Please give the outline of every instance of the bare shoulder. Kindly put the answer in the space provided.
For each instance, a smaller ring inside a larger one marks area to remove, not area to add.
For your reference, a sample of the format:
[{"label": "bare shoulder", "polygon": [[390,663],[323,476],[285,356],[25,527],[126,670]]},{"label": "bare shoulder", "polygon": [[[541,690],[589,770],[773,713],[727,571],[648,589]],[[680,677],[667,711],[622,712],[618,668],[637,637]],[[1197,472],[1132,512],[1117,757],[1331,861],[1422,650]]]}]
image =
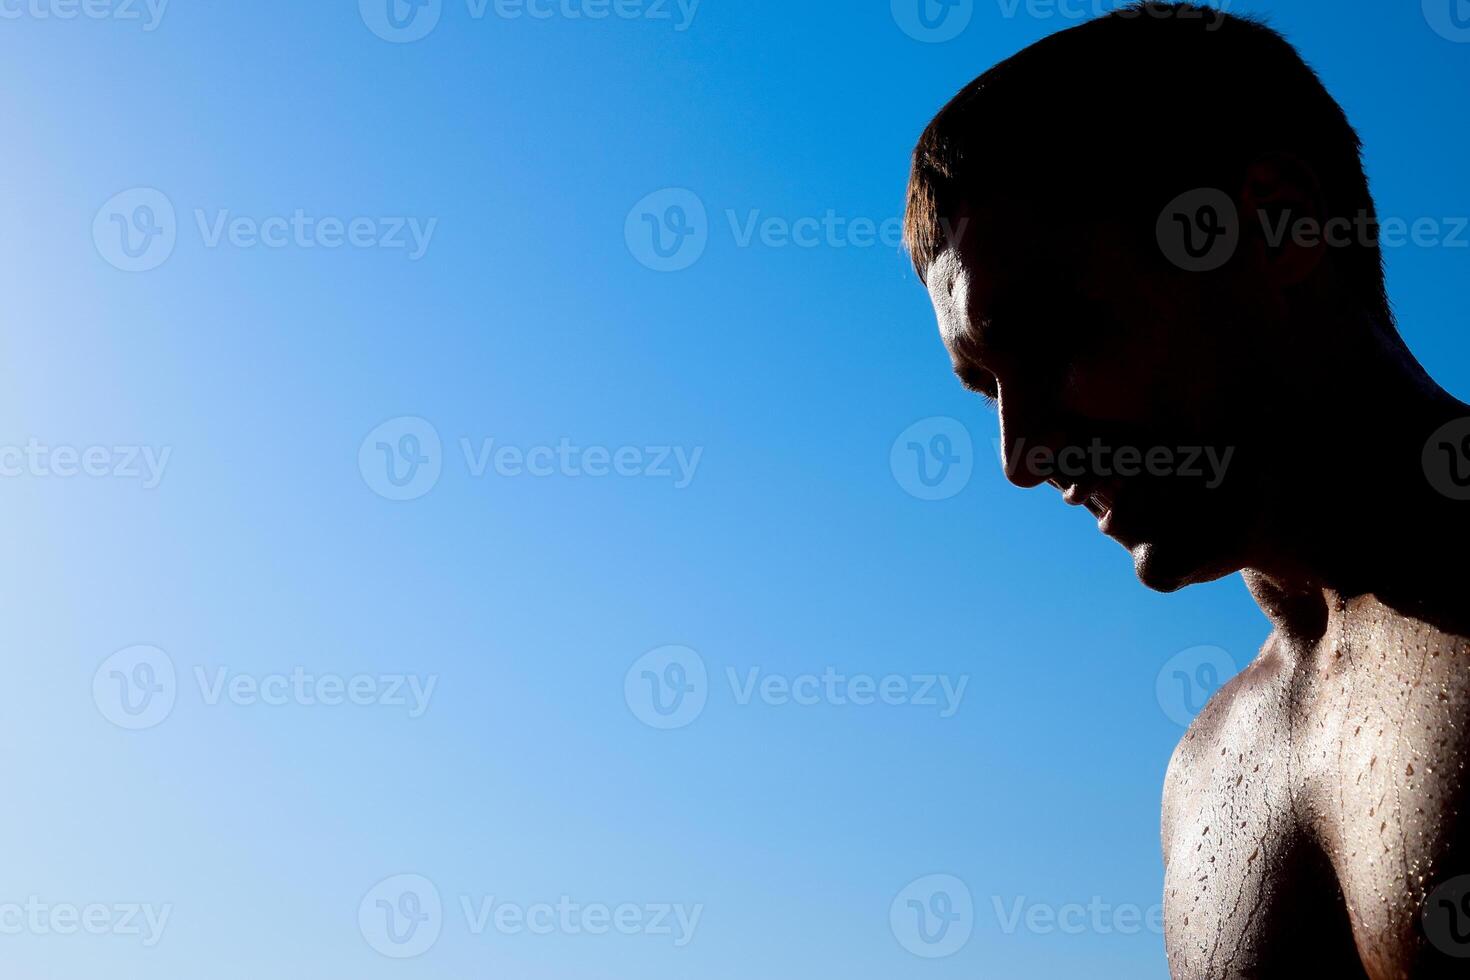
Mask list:
[{"label": "bare shoulder", "polygon": [[1207,788],[1213,774],[1234,748],[1237,757],[1263,745],[1278,744],[1285,724],[1283,712],[1289,701],[1291,661],[1280,638],[1272,633],[1254,660],[1211,697],[1175,748],[1166,773],[1163,806],[1163,826],[1166,861],[1168,856],[1171,830],[1183,815],[1198,813],[1197,800],[1191,799]]},{"label": "bare shoulder", "polygon": [[1360,950],[1371,976],[1442,977],[1470,955],[1470,902],[1460,901],[1470,888],[1470,787],[1465,768],[1470,755],[1470,640],[1363,597],[1337,611],[1313,665],[1309,703],[1313,723],[1304,753],[1308,768],[1304,794],[1316,829],[1336,868]]},{"label": "bare shoulder", "polygon": [[1165,781],[1162,819],[1166,941],[1173,975],[1186,980],[1276,975],[1284,965],[1331,966],[1324,975],[1379,978],[1464,977],[1470,946],[1470,639],[1363,597],[1333,608],[1324,635],[1310,643],[1273,633],[1254,661],[1211,698],[1175,749]]},{"label": "bare shoulder", "polygon": [[1165,872],[1165,938],[1172,975],[1178,980],[1221,980],[1290,975],[1299,966],[1320,969],[1320,975],[1349,978],[1361,976],[1331,869],[1309,830],[1309,819],[1300,804],[1303,682],[1301,650],[1273,634],[1254,661],[1210,700],[1175,750],[1166,779],[1162,831]]}]

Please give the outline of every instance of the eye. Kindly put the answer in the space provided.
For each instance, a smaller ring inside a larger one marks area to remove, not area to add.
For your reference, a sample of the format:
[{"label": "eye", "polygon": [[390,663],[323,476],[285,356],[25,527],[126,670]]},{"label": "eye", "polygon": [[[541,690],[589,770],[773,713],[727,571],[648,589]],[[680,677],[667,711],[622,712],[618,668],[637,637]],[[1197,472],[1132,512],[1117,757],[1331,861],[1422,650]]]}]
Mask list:
[{"label": "eye", "polygon": [[996,405],[998,389],[996,379],[992,373],[984,369],[968,364],[956,366],[955,372],[961,383],[966,389],[980,395],[988,405]]}]

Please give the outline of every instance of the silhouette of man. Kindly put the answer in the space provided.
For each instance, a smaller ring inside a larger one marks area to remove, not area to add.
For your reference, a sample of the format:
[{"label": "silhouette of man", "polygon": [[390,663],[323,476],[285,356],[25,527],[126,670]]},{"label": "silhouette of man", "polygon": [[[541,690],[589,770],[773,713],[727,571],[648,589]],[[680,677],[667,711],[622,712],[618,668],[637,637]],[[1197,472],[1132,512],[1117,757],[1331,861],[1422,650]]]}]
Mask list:
[{"label": "silhouette of man", "polygon": [[1433,383],[1399,337],[1385,291],[1380,245],[1391,229],[1376,218],[1353,128],[1311,69],[1279,34],[1255,21],[1188,4],[1140,3],[1048,37],[992,68],[961,91],[934,119],[915,148],[905,238],[932,301],[956,375],[996,404],[1007,476],[1020,487],[1053,486],[1129,551],[1142,582],[1162,592],[1240,572],[1274,629],[1256,660],[1211,699],[1174,753],[1164,787],[1165,937],[1172,974],[1177,980],[1300,976],[1393,978],[1470,977],[1470,669],[1466,561],[1470,539],[1470,409]]}]

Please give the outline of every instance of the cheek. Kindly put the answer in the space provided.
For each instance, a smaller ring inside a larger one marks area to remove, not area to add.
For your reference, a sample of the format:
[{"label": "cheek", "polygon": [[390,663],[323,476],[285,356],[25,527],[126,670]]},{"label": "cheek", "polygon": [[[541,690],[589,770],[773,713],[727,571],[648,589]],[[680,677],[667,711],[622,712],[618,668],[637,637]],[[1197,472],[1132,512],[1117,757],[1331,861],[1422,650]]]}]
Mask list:
[{"label": "cheek", "polygon": [[1136,296],[1114,308],[1116,324],[1106,340],[1074,363],[1073,382],[1077,411],[1087,417],[1143,423],[1162,430],[1197,429],[1200,422],[1213,416],[1224,388],[1225,360],[1208,343],[1213,333],[1190,307],[1189,297]]},{"label": "cheek", "polygon": [[1171,375],[1177,372],[1177,365],[1153,329],[1139,328],[1141,311],[1122,311],[1120,322],[1128,325],[1112,329],[1104,342],[1088,346],[1071,363],[1069,388],[1076,412],[1083,417],[1114,421],[1145,421],[1158,415],[1172,399],[1168,395]]},{"label": "cheek", "polygon": [[1154,412],[1157,396],[1158,375],[1125,347],[1115,347],[1074,362],[1068,387],[1072,410],[1081,417],[1109,421],[1139,421],[1149,418]]}]

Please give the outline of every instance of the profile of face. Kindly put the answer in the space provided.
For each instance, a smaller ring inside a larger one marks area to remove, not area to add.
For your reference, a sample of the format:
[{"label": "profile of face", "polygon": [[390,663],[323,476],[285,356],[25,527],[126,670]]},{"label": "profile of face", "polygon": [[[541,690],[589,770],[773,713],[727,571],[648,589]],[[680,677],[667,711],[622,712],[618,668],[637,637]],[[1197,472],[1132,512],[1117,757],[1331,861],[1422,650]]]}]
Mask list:
[{"label": "profile of face", "polygon": [[1019,487],[1050,486],[1097,518],[1099,530],[1130,550],[1141,582],[1162,592],[1221,577],[1243,568],[1251,541],[1266,517],[1271,415],[1269,392],[1280,387],[1259,355],[1284,318],[1276,295],[1253,277],[1249,261],[1207,276],[1174,267],[1118,228],[1102,222],[1059,230],[1042,226],[1017,209],[998,206],[968,211],[952,224],[958,232],[925,273],[945,347],[960,381],[996,404],[1005,476]]}]

